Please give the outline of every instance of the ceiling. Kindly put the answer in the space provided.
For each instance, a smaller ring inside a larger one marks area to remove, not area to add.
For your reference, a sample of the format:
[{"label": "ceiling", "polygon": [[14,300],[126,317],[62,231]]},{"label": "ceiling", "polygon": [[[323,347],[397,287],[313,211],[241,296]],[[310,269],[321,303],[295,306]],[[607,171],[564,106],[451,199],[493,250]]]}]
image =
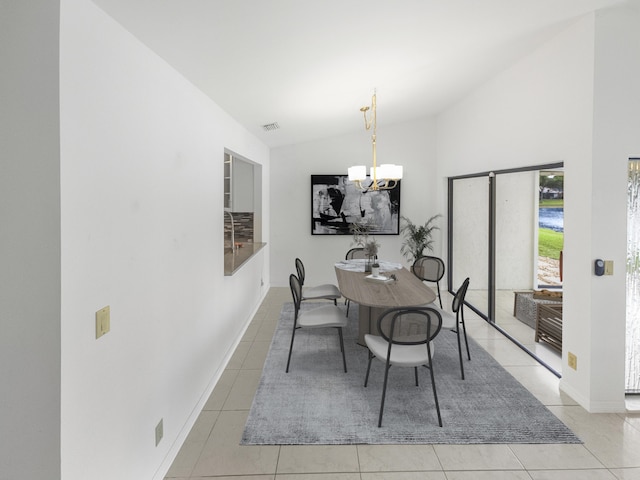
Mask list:
[{"label": "ceiling", "polygon": [[[433,115],[460,99],[474,87],[498,73],[583,15],[598,9],[620,4],[626,0],[394,0],[108,0],[92,0],[215,101],[222,108],[266,144],[273,147],[350,133],[364,129],[360,107],[370,104],[374,88],[377,93],[378,127]],[[277,130],[265,131],[262,126],[275,122],[281,127]]]}]

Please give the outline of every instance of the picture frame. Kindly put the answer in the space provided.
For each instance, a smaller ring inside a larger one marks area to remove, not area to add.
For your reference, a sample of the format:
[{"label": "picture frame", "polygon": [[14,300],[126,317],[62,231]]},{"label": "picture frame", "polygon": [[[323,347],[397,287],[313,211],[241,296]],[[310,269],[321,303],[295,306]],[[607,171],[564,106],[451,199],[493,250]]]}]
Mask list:
[{"label": "picture frame", "polygon": [[316,174],[311,176],[311,235],[353,235],[352,225],[356,223],[367,225],[368,233],[372,235],[400,235],[400,202],[401,182],[399,179],[394,189],[376,190],[365,187],[373,182],[368,178],[362,182],[364,189],[348,179],[348,175],[322,175]]}]

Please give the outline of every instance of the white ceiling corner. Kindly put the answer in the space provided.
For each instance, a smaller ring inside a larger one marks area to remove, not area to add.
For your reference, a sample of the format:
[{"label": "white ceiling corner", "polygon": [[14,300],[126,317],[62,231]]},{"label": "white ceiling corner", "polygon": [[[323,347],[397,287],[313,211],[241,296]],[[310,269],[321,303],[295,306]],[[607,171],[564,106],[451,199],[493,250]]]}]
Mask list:
[{"label": "white ceiling corner", "polygon": [[[362,128],[360,107],[369,103],[375,87],[378,95],[379,125],[398,123],[435,114],[548,39],[559,30],[582,15],[625,2],[617,0],[377,0],[92,0],[190,80],[252,133],[272,147],[348,133]],[[276,122],[281,126],[278,130],[266,131],[261,126]]]}]

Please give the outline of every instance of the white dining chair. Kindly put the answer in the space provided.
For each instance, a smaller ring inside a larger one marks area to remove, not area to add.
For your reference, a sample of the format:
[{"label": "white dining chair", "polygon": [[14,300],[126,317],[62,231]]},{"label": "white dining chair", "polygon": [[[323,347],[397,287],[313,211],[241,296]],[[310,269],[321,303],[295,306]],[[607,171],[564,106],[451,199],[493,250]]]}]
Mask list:
[{"label": "white dining chair", "polygon": [[438,300],[439,300],[441,310],[443,307],[440,290],[439,281],[443,278],[445,271],[445,266],[443,260],[437,257],[431,256],[422,256],[415,260],[411,269],[414,274],[423,281],[426,281],[436,283]]},{"label": "white dining chair", "polygon": [[379,335],[365,334],[365,343],[369,350],[369,359],[364,386],[367,387],[373,357],[385,363],[385,368],[381,403],[379,415],[378,427],[382,427],[382,421],[390,367],[405,367],[414,368],[415,376],[415,385],[418,386],[418,367],[424,366],[429,369],[434,399],[439,424],[442,428],[442,420],[437,396],[433,364],[433,340],[438,334],[442,327],[442,318],[439,312],[433,308],[427,307],[416,307],[404,308],[400,307],[387,310],[378,319],[378,324]]},{"label": "white dining chair", "polygon": [[298,278],[302,287],[302,301],[309,300],[317,300],[324,299],[333,301],[334,305],[337,305],[337,299],[341,298],[342,294],[336,285],[332,284],[325,284],[309,287],[305,285],[305,268],[303,263],[299,258],[295,258],[295,265]]},{"label": "white dining chair", "polygon": [[456,333],[458,346],[461,374],[461,379],[465,379],[462,354],[461,335],[461,328],[464,339],[468,360],[471,360],[464,318],[464,303],[466,294],[470,280],[468,276],[458,289],[453,299],[451,308],[452,312],[450,312],[434,307],[441,315],[443,320],[443,328],[452,330]]},{"label": "white dining chair", "polygon": [[342,353],[344,371],[346,374],[347,370],[343,336],[343,328],[347,326],[347,319],[340,308],[335,305],[327,304],[321,304],[308,310],[301,312],[302,294],[302,287],[301,283],[296,275],[290,274],[290,284],[294,305],[294,319],[290,347],[286,369],[288,374],[290,365],[296,331],[300,329],[335,328],[338,330],[340,348]]}]

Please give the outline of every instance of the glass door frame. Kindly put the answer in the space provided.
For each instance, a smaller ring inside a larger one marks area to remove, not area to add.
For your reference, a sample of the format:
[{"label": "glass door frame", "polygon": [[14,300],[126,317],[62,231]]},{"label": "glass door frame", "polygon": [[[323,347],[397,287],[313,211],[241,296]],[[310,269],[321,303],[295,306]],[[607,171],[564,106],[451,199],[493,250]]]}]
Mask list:
[{"label": "glass door frame", "polygon": [[465,305],[499,331],[558,377],[561,377],[560,373],[555,370],[502,328],[496,324],[496,212],[496,177],[504,174],[559,169],[564,168],[564,162],[551,163],[499,170],[487,171],[471,174],[448,177],[447,220],[447,287],[450,294],[455,295],[453,290],[454,242],[453,234],[454,226],[454,181],[459,180],[483,177],[487,177],[489,193],[488,206],[488,261],[487,270],[488,274],[487,283],[487,304],[486,315],[477,307],[465,300]]}]

